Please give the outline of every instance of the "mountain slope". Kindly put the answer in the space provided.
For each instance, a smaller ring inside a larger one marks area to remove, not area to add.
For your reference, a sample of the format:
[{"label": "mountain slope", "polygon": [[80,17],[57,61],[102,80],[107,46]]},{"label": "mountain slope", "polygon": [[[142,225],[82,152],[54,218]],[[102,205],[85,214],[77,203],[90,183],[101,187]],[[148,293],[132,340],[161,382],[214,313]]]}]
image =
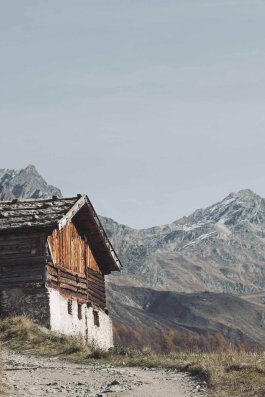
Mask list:
[{"label": "mountain slope", "polygon": [[[192,331],[201,335],[208,333],[212,335],[220,331],[229,339],[237,343],[264,345],[265,337],[264,321],[265,317],[265,200],[248,189],[237,193],[233,193],[220,202],[205,209],[201,209],[169,225],[142,230],[134,230],[116,223],[109,219],[101,219],[125,266],[125,272],[119,277],[111,276],[108,290],[112,316],[117,324],[126,324],[127,329],[144,328],[147,341],[150,326],[154,329],[172,329],[177,332]],[[202,291],[213,291],[205,296]]]},{"label": "mountain slope", "polygon": [[200,335],[214,335],[220,331],[227,339],[239,344],[243,342],[249,345],[264,345],[265,335],[265,316],[264,305],[258,305],[234,295],[219,293],[206,292],[190,293],[179,293],[172,291],[158,291],[153,289],[111,285],[111,296],[110,301],[112,309],[112,317],[116,323],[126,325],[127,329],[143,329],[143,337],[150,327],[155,331],[171,330],[182,333],[191,331]]},{"label": "mountain slope", "polygon": [[185,292],[201,291],[205,290],[240,294],[265,291],[265,200],[248,189],[237,193],[233,193],[220,202],[208,208],[197,210],[192,214],[168,225],[142,230],[134,230],[116,223],[110,219],[102,218],[103,223],[126,269],[120,282],[127,283],[127,275],[143,285],[158,289],[164,289]]}]

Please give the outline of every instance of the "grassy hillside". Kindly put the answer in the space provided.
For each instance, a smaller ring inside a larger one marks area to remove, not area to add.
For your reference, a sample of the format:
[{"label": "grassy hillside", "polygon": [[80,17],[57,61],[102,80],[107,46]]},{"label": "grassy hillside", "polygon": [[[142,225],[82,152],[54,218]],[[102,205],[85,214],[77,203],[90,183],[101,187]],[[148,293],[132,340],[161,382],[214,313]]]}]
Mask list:
[{"label": "grassy hillside", "polygon": [[[264,347],[265,337],[264,304],[228,294],[204,292],[190,294],[167,291],[157,291],[152,289],[112,285],[110,296],[111,317],[115,320],[117,342],[130,346],[133,340],[138,349],[151,344],[147,341],[152,341],[152,348],[158,352],[168,352],[165,348],[164,337],[168,331],[175,331],[175,348],[188,349],[197,347],[201,350],[212,351],[214,346],[219,346],[218,341],[211,343],[218,335],[225,337],[226,341],[236,346],[244,345],[250,347],[257,346]],[[187,338],[176,337],[183,334],[189,335],[190,341],[187,345]],[[121,301],[121,297],[127,296],[127,300]]]},{"label": "grassy hillside", "polygon": [[129,366],[164,367],[184,371],[189,373],[208,385],[208,397],[239,397],[243,396],[254,397],[264,397],[265,371],[265,354],[240,351],[226,347],[222,351],[213,353],[185,353],[181,352],[164,355],[155,354],[148,351],[141,352],[123,348],[115,348],[112,352],[106,353],[96,350],[92,350],[82,344],[79,339],[59,335],[40,328],[25,317],[16,317],[0,321],[0,340],[3,347],[22,352],[51,356],[59,355],[63,359],[79,362],[83,364],[89,364],[97,362],[108,363],[117,366],[125,365]]}]

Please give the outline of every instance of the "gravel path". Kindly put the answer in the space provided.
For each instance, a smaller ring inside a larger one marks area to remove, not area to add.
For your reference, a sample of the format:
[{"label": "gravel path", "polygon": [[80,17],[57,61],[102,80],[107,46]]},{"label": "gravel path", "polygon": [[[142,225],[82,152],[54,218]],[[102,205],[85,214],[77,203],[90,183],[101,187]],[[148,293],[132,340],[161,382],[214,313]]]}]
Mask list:
[{"label": "gravel path", "polygon": [[133,368],[124,367],[120,368],[114,367],[107,365],[88,366],[69,363],[61,361],[56,358],[42,358],[14,353],[15,352],[4,352],[3,357],[5,361],[5,378],[10,386],[9,396],[30,397],[28,396],[41,397],[52,395],[64,397],[128,397],[132,396],[157,397],[197,397],[202,396],[201,386],[195,383],[186,375],[171,370],[157,369]]}]

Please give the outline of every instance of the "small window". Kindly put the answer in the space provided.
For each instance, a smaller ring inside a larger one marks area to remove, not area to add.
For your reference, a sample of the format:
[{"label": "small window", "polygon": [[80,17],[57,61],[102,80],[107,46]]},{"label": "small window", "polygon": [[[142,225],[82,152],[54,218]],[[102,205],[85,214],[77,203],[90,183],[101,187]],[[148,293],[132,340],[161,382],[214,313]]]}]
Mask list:
[{"label": "small window", "polygon": [[72,315],[72,300],[68,300],[68,314],[71,315]]},{"label": "small window", "polygon": [[100,326],[99,319],[99,315],[98,311],[94,310],[93,309],[94,324],[94,325],[98,327]]},{"label": "small window", "polygon": [[78,303],[78,319],[81,320],[82,318],[82,305]]}]

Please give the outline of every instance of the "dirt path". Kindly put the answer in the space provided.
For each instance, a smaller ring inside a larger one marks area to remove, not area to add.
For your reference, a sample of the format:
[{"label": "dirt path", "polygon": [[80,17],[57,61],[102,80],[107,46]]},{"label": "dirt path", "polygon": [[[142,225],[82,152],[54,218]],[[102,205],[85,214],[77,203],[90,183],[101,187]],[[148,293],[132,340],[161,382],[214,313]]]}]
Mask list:
[{"label": "dirt path", "polygon": [[88,366],[69,363],[60,361],[56,358],[42,358],[18,354],[11,352],[3,352],[5,363],[5,377],[10,386],[10,396],[27,396],[42,397],[52,395],[64,397],[128,397],[132,396],[157,397],[198,397],[203,395],[199,385],[193,382],[187,375],[172,371],[160,369],[129,368],[127,367],[117,368],[106,365]]}]

